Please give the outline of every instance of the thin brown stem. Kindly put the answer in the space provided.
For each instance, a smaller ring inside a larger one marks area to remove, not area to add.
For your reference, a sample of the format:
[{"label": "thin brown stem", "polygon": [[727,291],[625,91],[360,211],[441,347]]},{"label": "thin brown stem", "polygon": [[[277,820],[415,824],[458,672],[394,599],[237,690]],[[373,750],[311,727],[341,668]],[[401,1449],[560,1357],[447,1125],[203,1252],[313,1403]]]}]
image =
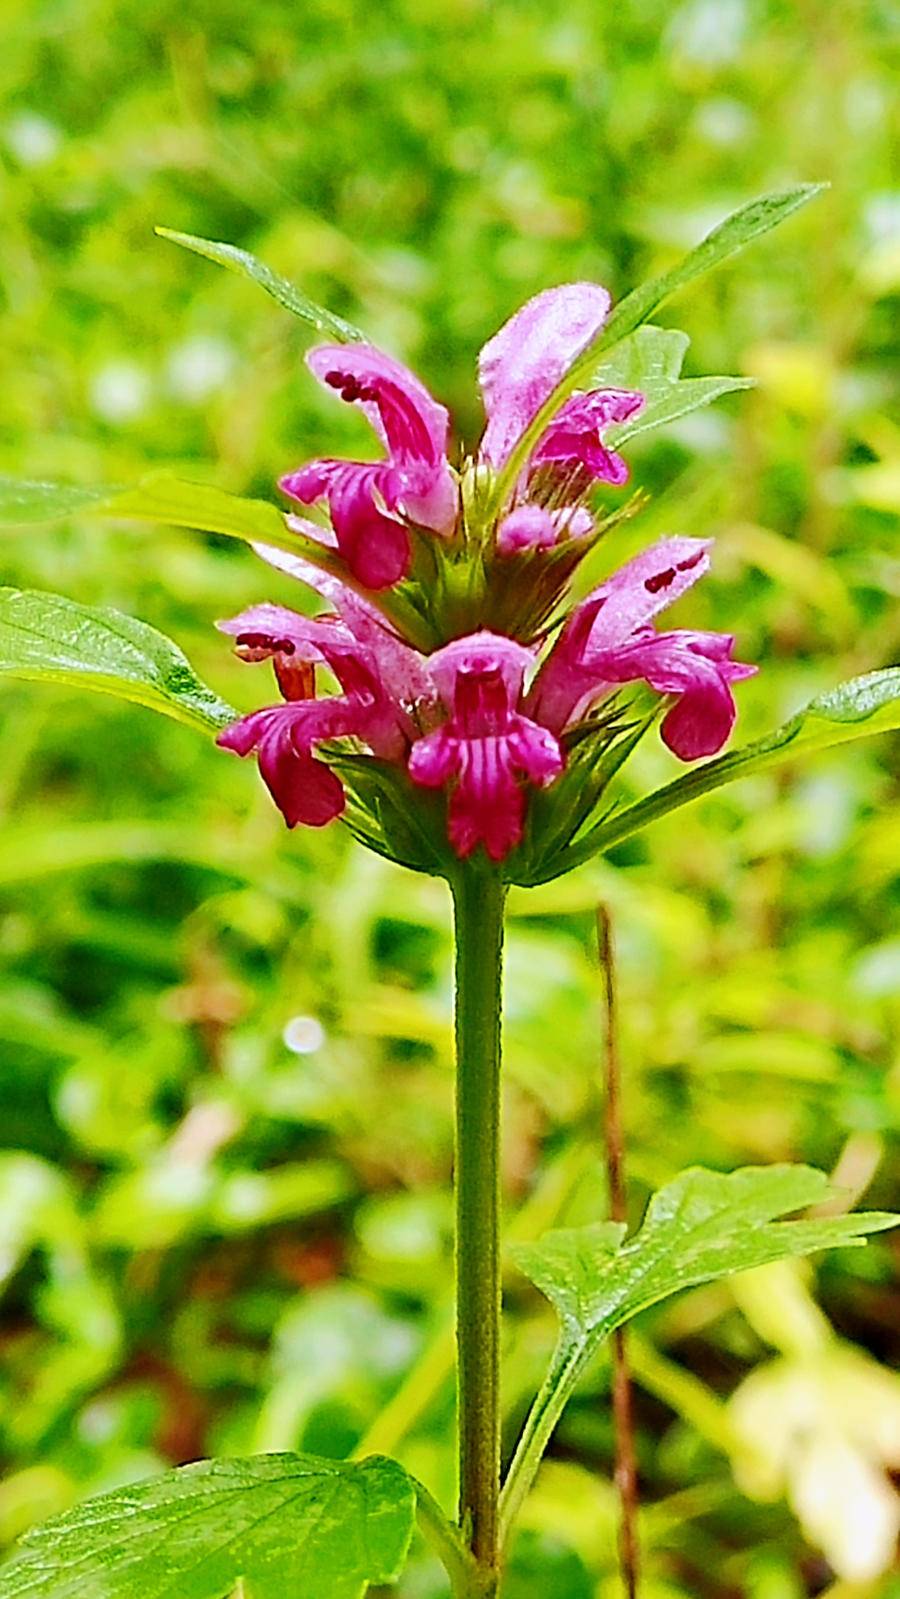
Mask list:
[{"label": "thin brown stem", "polygon": [[[621,1064],[619,1047],[618,1002],[613,932],[609,910],[601,904],[597,911],[598,946],[604,981],[604,1126],[610,1210],[612,1220],[623,1222],[627,1220],[624,1168],[624,1140],[621,1107]],[[613,1350],[613,1408],[615,1435],[615,1476],[621,1503],[620,1555],[623,1583],[628,1599],[637,1599],[639,1579],[639,1543],[637,1526],[639,1499],[635,1451],[632,1397],[624,1327],[614,1333]]]}]

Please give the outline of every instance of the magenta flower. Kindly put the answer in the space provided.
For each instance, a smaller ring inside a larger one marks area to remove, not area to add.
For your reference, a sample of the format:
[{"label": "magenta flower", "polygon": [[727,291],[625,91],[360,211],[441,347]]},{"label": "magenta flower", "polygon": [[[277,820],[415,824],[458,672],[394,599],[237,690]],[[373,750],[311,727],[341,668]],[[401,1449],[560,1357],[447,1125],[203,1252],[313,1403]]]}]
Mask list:
[{"label": "magenta flower", "polygon": [[730,684],[754,674],[755,667],[731,661],[732,636],[684,631],[657,633],[650,624],[655,615],[685,592],[708,569],[710,541],[686,538],[662,540],[625,565],[574,609],[537,677],[527,702],[527,712],[558,733],[578,722],[616,685],[643,678],[658,692],[678,697],[662,722],[662,737],[676,755],[687,761],[718,752],[731,732],[736,712]]},{"label": "magenta flower", "polygon": [[[312,753],[320,743],[349,736],[363,742],[374,755],[394,761],[405,755],[414,727],[410,714],[419,691],[426,686],[414,653],[396,640],[396,649],[410,656],[409,672],[402,685],[404,696],[389,693],[384,679],[391,681],[398,663],[394,641],[388,641],[383,657],[374,638],[364,643],[337,617],[308,619],[278,605],[259,605],[218,626],[236,638],[237,653],[248,662],[271,659],[286,703],[251,713],[219,734],[218,743],[244,757],[256,750],[260,771],[288,826],[321,826],[343,813],[345,802],[343,785],[332,769]],[[319,700],[315,696],[315,664],[327,664],[345,692]]]},{"label": "magenta flower", "polygon": [[[494,467],[502,466],[515,444],[579,353],[592,341],[605,323],[611,304],[607,290],[592,283],[575,283],[543,291],[523,306],[483,348],[478,366],[488,421],[481,447],[482,455]],[[613,389],[574,394],[565,402],[531,454],[531,468],[550,463],[564,475],[579,467],[591,482],[598,478],[618,486],[626,482],[629,472],[623,459],[601,443],[604,427],[627,420],[641,408],[645,398],[639,393]]]},{"label": "magenta flower", "polygon": [[525,808],[524,782],[544,788],[561,772],[564,762],[558,739],[518,710],[524,675],[533,663],[533,652],[507,638],[482,631],[451,643],[428,658],[429,673],[450,718],[444,725],[415,744],[408,763],[412,780],[426,787],[452,786],[448,810],[448,833],[455,852],[464,859],[481,843],[492,861],[500,861],[522,840]]},{"label": "magenta flower", "polygon": [[[346,781],[389,854],[390,809],[416,806],[412,784],[447,791],[446,830],[452,850],[463,859],[480,847],[497,863],[523,842],[529,788],[549,788],[564,770],[566,749],[577,731],[581,763],[571,760],[563,808],[569,820],[580,813],[572,792],[619,727],[591,713],[621,685],[640,679],[668,699],[661,736],[684,761],[716,753],[728,737],[736,715],[731,685],[756,669],[732,660],[731,636],[684,630],[657,633],[653,619],[709,569],[708,540],[666,538],[626,564],[570,611],[550,649],[542,649],[577,563],[595,542],[595,523],[584,497],[593,480],[624,483],[628,469],[603,438],[604,430],[636,414],[644,396],[615,388],[572,393],[538,438],[509,497],[496,504],[495,475],[567,370],[603,327],[611,301],[601,286],[578,282],[540,293],[513,316],[482,350],[480,372],[487,422],[478,459],[459,480],[447,462],[448,414],[405,367],[369,346],[322,345],[308,357],[315,376],[365,413],[384,445],[384,458],[374,464],[320,459],[283,478],[282,487],[298,502],[328,501],[330,528],[290,514],[287,528],[321,548],[323,564],[264,545],[255,546],[265,561],[311,586],[333,609],[312,620],[275,605],[258,605],[221,627],[236,637],[238,655],[249,661],[271,660],[284,701],[244,717],[220,736],[219,743],[243,756],[256,751],[261,773],[288,824],[321,825],[345,810],[344,783],[330,764],[336,739],[380,763],[364,776],[358,763],[343,764]],[[378,595],[411,573],[413,534],[425,532],[443,541],[398,596]],[[440,859],[444,819],[420,800],[420,822]],[[320,698],[316,670],[325,665],[341,690]],[[413,646],[403,632],[438,646],[429,654]],[[335,558],[343,558],[349,582],[334,574]]]},{"label": "magenta flower", "polygon": [[283,491],[304,505],[327,499],[338,546],[352,574],[373,591],[392,586],[406,574],[411,560],[407,522],[445,535],[453,529],[457,511],[457,485],[445,456],[449,425],[448,415],[406,367],[371,346],[324,345],[311,351],[307,362],[317,378],[348,402],[361,406],[387,451],[387,459],[371,464],[328,459],[315,461],[280,479]]}]

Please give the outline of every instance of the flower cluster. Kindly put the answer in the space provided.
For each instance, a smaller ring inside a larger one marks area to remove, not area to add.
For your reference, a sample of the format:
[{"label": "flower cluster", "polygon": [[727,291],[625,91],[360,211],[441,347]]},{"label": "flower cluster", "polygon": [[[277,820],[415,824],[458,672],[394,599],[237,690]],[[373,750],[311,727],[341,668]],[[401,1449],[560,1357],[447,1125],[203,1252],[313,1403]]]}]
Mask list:
[{"label": "flower cluster", "polygon": [[[288,825],[320,826],[343,813],[346,801],[339,751],[350,749],[405,772],[412,804],[417,787],[447,790],[446,835],[459,858],[482,847],[491,861],[502,862],[524,839],[528,788],[548,788],[561,777],[573,742],[594,730],[599,749],[609,736],[598,708],[624,684],[641,680],[666,699],[661,736],[683,761],[711,755],[725,743],[736,716],[731,684],[756,670],[731,660],[732,637],[696,631],[658,631],[653,620],[709,569],[709,540],[665,538],[629,562],[565,614],[569,576],[600,533],[587,498],[597,481],[620,487],[629,471],[603,435],[641,410],[642,394],[609,388],[571,394],[554,414],[499,504],[497,481],[518,442],[580,352],[593,341],[610,311],[609,295],[596,284],[572,284],[542,293],[522,308],[482,350],[479,371],[487,421],[477,458],[458,473],[447,458],[449,415],[401,364],[367,344],[319,346],[307,358],[315,377],[365,414],[379,436],[385,458],[374,463],[317,460],[282,478],[281,489],[300,505],[327,504],[330,526],[293,514],[286,518],[303,555],[258,546],[261,556],[312,586],[331,608],[312,620],[279,606],[260,604],[222,625],[245,661],[271,660],[283,701],[246,716],[222,733],[219,743],[243,756],[256,751],[262,776]],[[321,693],[324,675],[340,692]]]}]

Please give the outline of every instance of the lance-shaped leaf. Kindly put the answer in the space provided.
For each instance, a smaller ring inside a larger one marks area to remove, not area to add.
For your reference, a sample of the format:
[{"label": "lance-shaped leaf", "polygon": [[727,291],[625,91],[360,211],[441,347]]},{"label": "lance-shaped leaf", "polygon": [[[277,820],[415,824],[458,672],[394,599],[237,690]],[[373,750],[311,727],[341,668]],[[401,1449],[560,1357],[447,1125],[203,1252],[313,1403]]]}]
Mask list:
[{"label": "lance-shaped leaf", "polygon": [[674,294],[781,223],[826,188],[824,184],[805,184],[769,194],[745,205],[729,215],[673,268],[633,290],[620,302],[600,332],[579,355],[536,414],[509,455],[497,482],[495,493],[498,505],[503,503],[539,439],[566,399],[576,390],[587,386],[600,358],[650,318],[654,311]]},{"label": "lance-shaped leaf", "polygon": [[130,488],[108,486],[92,487],[28,481],[0,476],[0,526],[19,527],[51,522],[86,510],[117,517],[186,526],[231,537],[250,543],[263,541],[294,553],[306,553],[312,541],[290,531],[286,518],[271,502],[234,495],[212,486],[181,480],[168,472],[152,473]]},{"label": "lance-shaped leaf", "polygon": [[241,1582],[244,1599],[286,1599],[290,1594],[315,1599],[360,1599],[371,1583],[388,1583],[398,1578],[406,1557],[415,1517],[415,1488],[398,1464],[378,1456],[352,1465],[299,1454],[272,1454],[255,1457],[201,1462],[87,1501],[28,1534],[18,1554],[0,1572],[0,1599],[174,1599],[226,1599]]},{"label": "lance-shaped leaf", "polygon": [[830,1190],[827,1176],[808,1167],[776,1166],[745,1169],[726,1175],[695,1168],[684,1172],[652,1198],[642,1229],[622,1246],[620,1227],[608,1223],[553,1232],[536,1244],[515,1246],[512,1254],[517,1265],[554,1304],[561,1321],[560,1339],[546,1380],[527,1421],[504,1491],[504,1521],[508,1527],[530,1486],[553,1429],[586,1364],[612,1332],[641,1311],[680,1290],[784,1258],[801,1256],[829,1247],[864,1243],[865,1235],[896,1225],[900,1218],[877,1212],[781,1222],[775,1219],[821,1201]]},{"label": "lance-shaped leaf", "polygon": [[347,321],[315,303],[302,291],[249,252],[232,244],[214,241],[161,227],[155,227],[157,235],[211,260],[249,279],[258,285],[284,308],[333,340],[340,342],[365,342],[365,335]]},{"label": "lance-shaped leaf", "polygon": [[605,816],[567,848],[544,860],[532,875],[515,877],[524,886],[533,886],[573,869],[598,853],[610,849],[655,820],[708,793],[737,780],[771,770],[799,755],[812,754],[860,737],[900,729],[900,667],[889,667],[855,678],[819,696],[770,735],[696,767],[636,803]]},{"label": "lance-shaped leaf", "polygon": [[638,391],[644,395],[645,404],[632,420],[606,429],[605,437],[610,444],[618,448],[640,434],[676,420],[728,393],[754,386],[752,379],[724,376],[712,376],[684,379],[679,376],[690,341],[688,335],[678,330],[647,325],[638,329],[621,342],[606,360],[601,361],[590,379],[590,388],[619,388]]},{"label": "lance-shaped leaf", "polygon": [[355,579],[335,548],[295,530],[289,518],[268,501],[238,496],[212,486],[184,481],[165,471],[148,475],[132,488],[110,487],[91,488],[20,480],[0,475],[0,528],[25,527],[88,511],[111,517],[180,526],[242,540],[261,552],[264,545],[299,557],[365,594],[399,630],[420,647],[427,647],[432,639],[423,619],[401,585],[373,597]]},{"label": "lance-shaped leaf", "polygon": [[111,609],[84,606],[52,593],[5,588],[0,590],[0,675],[76,684],[108,692],[156,710],[204,731],[216,731],[235,720],[237,712],[201,681],[178,646],[153,627]]}]

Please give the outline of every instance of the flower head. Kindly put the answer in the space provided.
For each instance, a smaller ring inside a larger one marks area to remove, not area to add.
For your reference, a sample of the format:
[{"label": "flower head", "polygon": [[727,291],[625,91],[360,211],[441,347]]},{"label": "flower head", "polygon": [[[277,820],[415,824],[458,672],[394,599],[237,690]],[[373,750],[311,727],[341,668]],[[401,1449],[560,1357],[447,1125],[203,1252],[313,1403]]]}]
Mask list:
[{"label": "flower head", "polygon": [[[708,540],[666,538],[628,562],[565,616],[554,643],[546,647],[572,574],[605,527],[585,499],[595,480],[621,486],[628,468],[604,436],[638,412],[644,396],[628,389],[594,388],[570,393],[554,412],[547,402],[605,324],[611,300],[599,284],[576,283],[545,291],[524,305],[485,346],[478,364],[487,420],[480,451],[458,478],[447,463],[448,413],[403,365],[368,345],[322,345],[307,358],[315,377],[365,414],[384,448],[379,462],[316,460],[283,478],[282,487],[300,504],[328,501],[330,527],[290,514],[285,523],[304,554],[258,545],[262,558],[312,587],[332,610],[312,620],[275,605],[258,605],[224,626],[245,661],[271,660],[283,701],[245,716],[222,734],[219,743],[243,755],[256,751],[262,775],[289,825],[320,825],[345,809],[344,780],[357,800],[351,820],[374,847],[408,861],[416,856],[415,831],[427,842],[428,870],[450,849],[464,859],[480,848],[497,864],[523,843],[528,854],[546,822],[552,843],[586,820],[610,776],[652,719],[617,706],[597,717],[594,709],[624,684],[641,679],[667,700],[661,736],[684,761],[715,753],[729,736],[735,715],[732,685],[755,669],[732,660],[733,638],[701,631],[656,631],[655,617],[708,571]],[[538,809],[526,841],[529,790],[550,788],[561,776],[560,820],[553,820],[553,800]],[[447,790],[447,806],[428,805],[415,787]],[[337,680],[339,692],[323,693],[322,666]],[[506,492],[510,455],[524,463]],[[349,738],[350,753],[329,747]]]}]

